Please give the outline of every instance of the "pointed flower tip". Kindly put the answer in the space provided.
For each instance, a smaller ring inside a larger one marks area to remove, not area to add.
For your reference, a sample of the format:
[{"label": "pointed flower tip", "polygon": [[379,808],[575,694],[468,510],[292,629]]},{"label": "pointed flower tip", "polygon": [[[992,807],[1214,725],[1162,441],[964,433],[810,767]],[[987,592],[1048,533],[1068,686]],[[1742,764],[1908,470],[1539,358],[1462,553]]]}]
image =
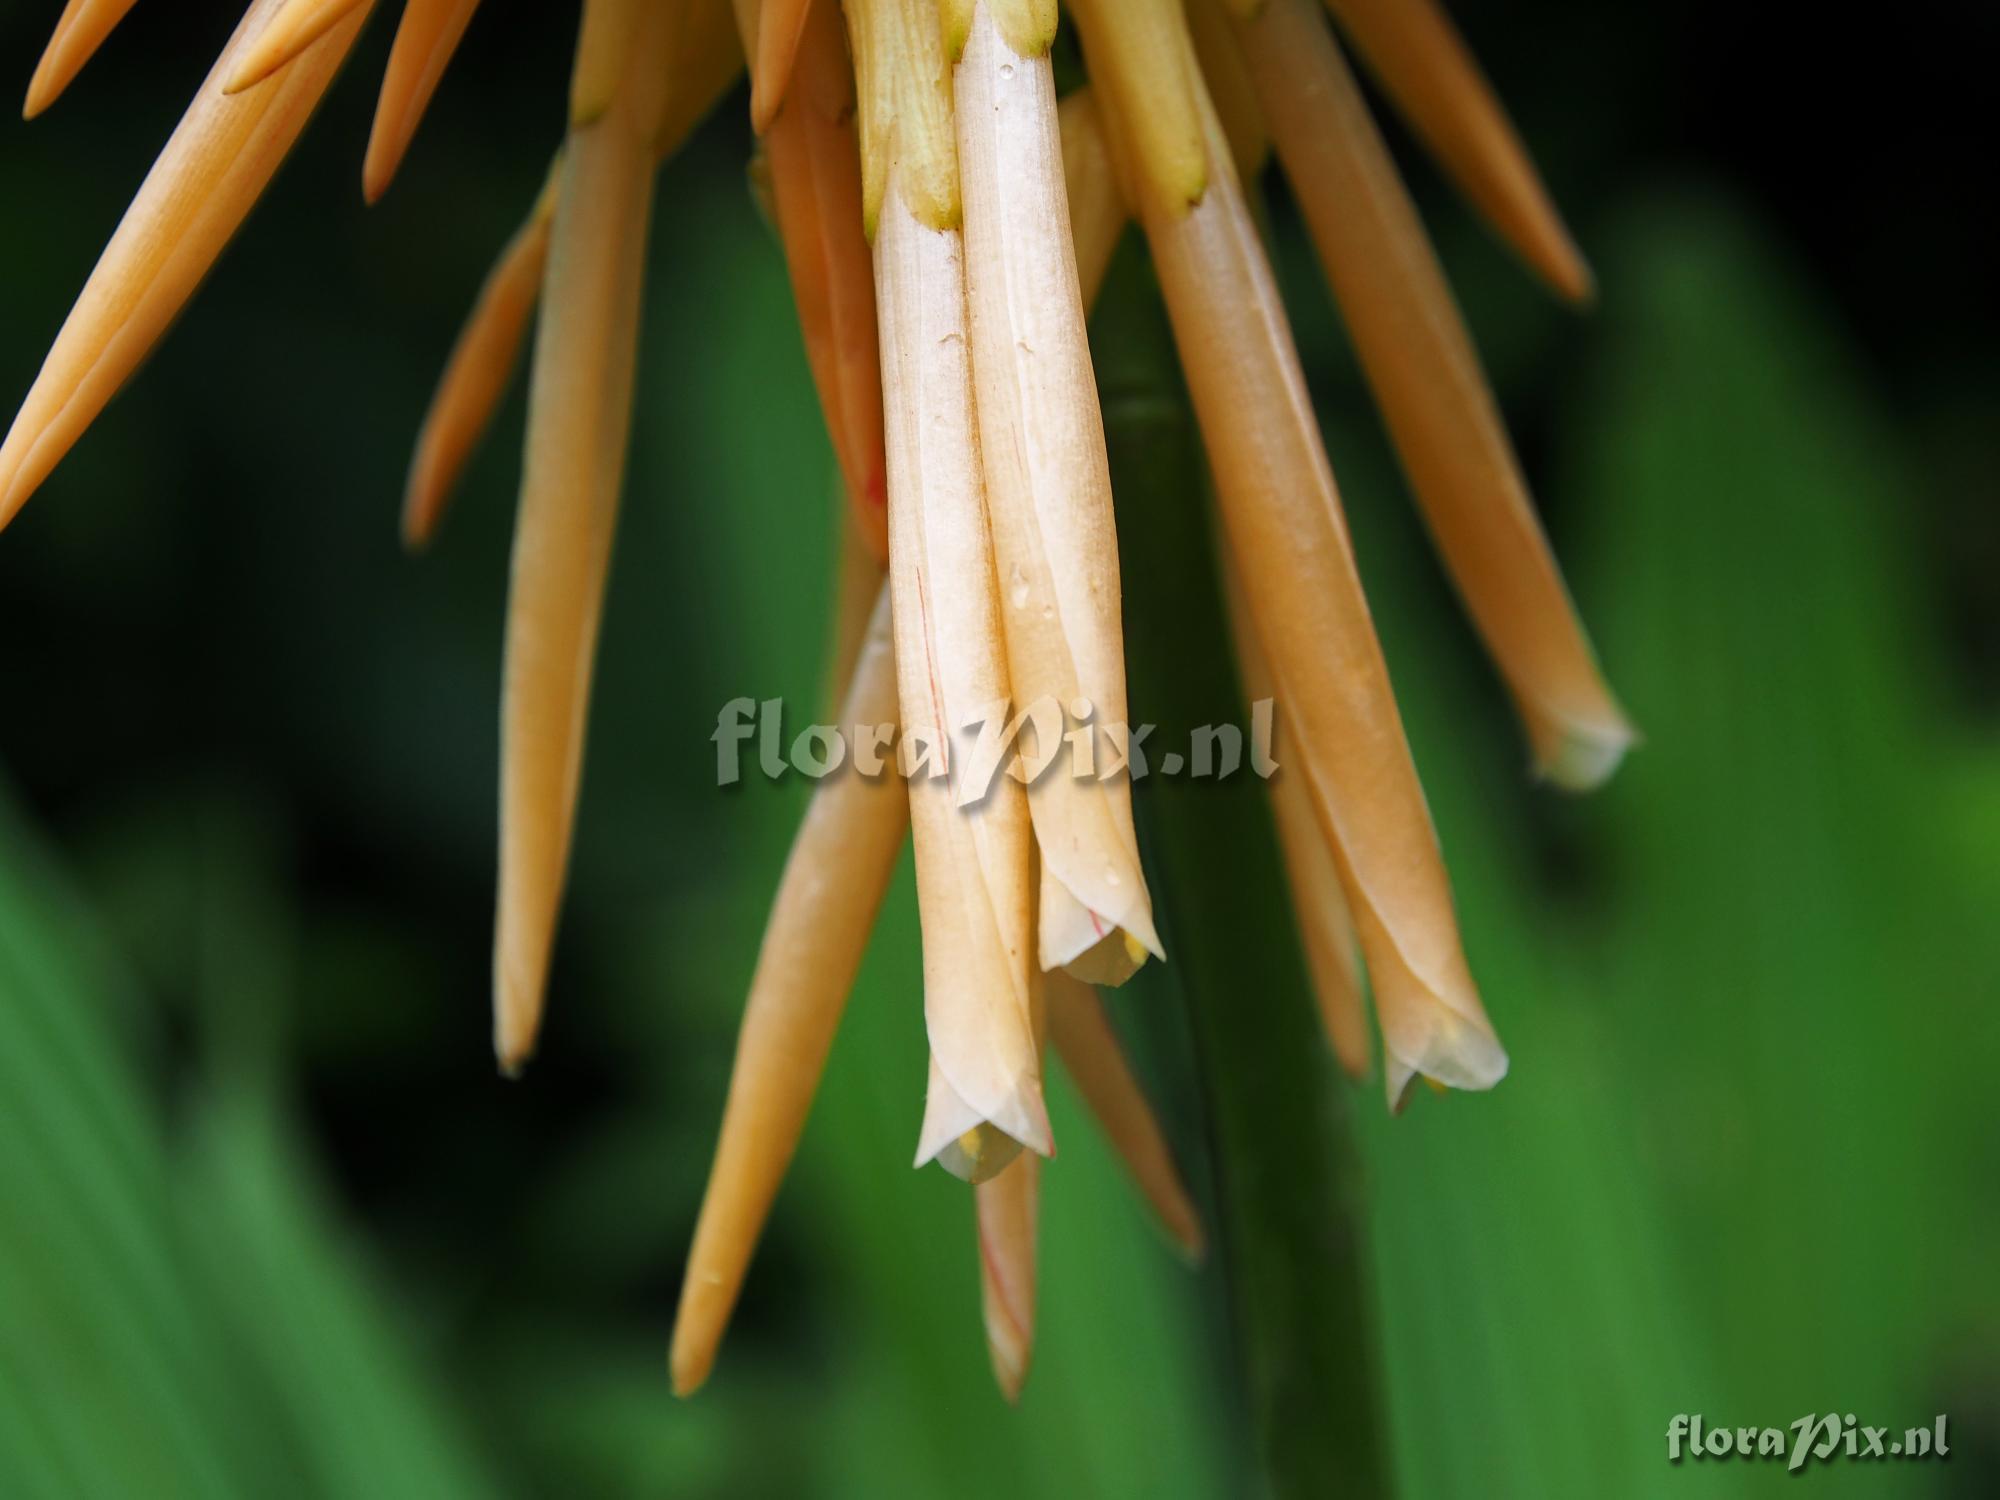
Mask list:
[{"label": "pointed flower tip", "polygon": [[32,492],[31,487],[21,485],[15,476],[0,477],[0,533],[9,527]]},{"label": "pointed flower tip", "polygon": [[516,1018],[512,1013],[515,1008],[505,995],[497,1000],[498,1012],[494,1044],[497,1066],[502,1077],[511,1081],[518,1080],[533,1057],[537,1040],[533,1023]]},{"label": "pointed flower tip", "polygon": [[66,88],[74,69],[60,69],[56,66],[59,49],[64,39],[63,32],[59,30],[38,65],[30,81],[23,104],[22,117],[23,121],[31,121],[50,107]]},{"label": "pointed flower tip", "polygon": [[1005,1214],[991,1232],[987,1227],[987,1189],[981,1189],[981,1257],[983,1320],[990,1368],[1001,1396],[1010,1405],[1018,1405],[1032,1362],[1034,1329],[1034,1253],[1032,1220],[1025,1227],[1026,1243],[1019,1240],[1024,1228]]},{"label": "pointed flower tip", "polygon": [[72,0],[64,9],[32,77],[22,118],[33,119],[57,100],[131,8],[136,0]]},{"label": "pointed flower tip", "polygon": [[[299,49],[274,45],[272,29],[268,28],[256,41],[244,51],[223,79],[222,92],[225,96],[234,96],[247,91],[268,79],[288,62],[295,51]],[[282,24],[284,17],[282,12],[275,19]]]},{"label": "pointed flower tip", "polygon": [[411,0],[404,6],[378,96],[364,159],[364,198],[371,204],[378,201],[395,175],[415,135],[433,95],[478,8],[479,0]]},{"label": "pointed flower tip", "polygon": [[1536,207],[1522,218],[1496,210],[1488,216],[1503,242],[1510,244],[1530,273],[1572,310],[1585,311],[1596,302],[1597,288],[1594,272],[1557,208],[1537,183],[1529,189]]},{"label": "pointed flower tip", "polygon": [[767,132],[779,114],[782,100],[766,74],[756,73],[752,77],[750,108],[751,122],[755,133],[761,136]]},{"label": "pointed flower tip", "polygon": [[1196,1211],[1189,1204],[1186,1218],[1182,1221],[1168,1226],[1174,1246],[1189,1269],[1197,1269],[1205,1263],[1207,1256],[1207,1241],[1205,1231]]},{"label": "pointed flower tip", "polygon": [[763,0],[757,17],[755,54],[750,58],[752,127],[762,135],[776,118],[789,91],[791,79],[811,7],[810,0]]},{"label": "pointed flower tip", "polygon": [[374,0],[294,0],[276,11],[224,79],[222,93],[233,96],[261,83],[296,59],[354,11],[370,8]]},{"label": "pointed flower tip", "polygon": [[1557,297],[1574,310],[1585,311],[1595,305],[1598,290],[1594,271],[1568,228],[1551,203],[1546,208],[1538,232],[1528,231],[1522,249],[1530,270],[1540,278]]},{"label": "pointed flower tip", "polygon": [[0,442],[0,531],[5,531],[54,467],[51,461],[35,462],[35,456],[49,425],[45,419],[31,423],[25,407]]},{"label": "pointed flower tip", "polygon": [[682,1399],[692,1397],[706,1384],[712,1370],[714,1355],[713,1349],[683,1343],[683,1329],[677,1325],[669,1357],[670,1382],[675,1396]]},{"label": "pointed flower tip", "polygon": [[221,92],[226,96],[235,96],[255,86],[275,70],[275,66],[264,61],[256,52],[244,56],[224,80]]},{"label": "pointed flower tip", "polygon": [[989,1335],[988,1343],[990,1363],[1000,1394],[1009,1405],[1018,1407],[1028,1371],[1028,1352],[1013,1343]]},{"label": "pointed flower tip", "polygon": [[420,462],[413,464],[412,474],[406,486],[399,528],[402,546],[407,554],[420,555],[428,550],[440,525],[450,494],[450,488],[437,479],[431,466]]},{"label": "pointed flower tip", "polygon": [[1577,251],[1572,248],[1573,262],[1565,276],[1557,282],[1557,290],[1572,308],[1578,311],[1594,310],[1598,297],[1598,286],[1593,270]]}]

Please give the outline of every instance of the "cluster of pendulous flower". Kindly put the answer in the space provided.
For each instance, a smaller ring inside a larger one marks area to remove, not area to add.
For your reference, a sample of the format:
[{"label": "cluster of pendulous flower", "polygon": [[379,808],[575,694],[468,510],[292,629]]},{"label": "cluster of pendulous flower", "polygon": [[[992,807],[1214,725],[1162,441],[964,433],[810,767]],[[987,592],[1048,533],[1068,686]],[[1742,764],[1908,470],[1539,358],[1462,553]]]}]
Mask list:
[{"label": "cluster of pendulous flower", "polygon": [[[850,723],[895,721],[937,743],[994,702],[1084,701],[1125,720],[1120,594],[1111,492],[1084,317],[1118,237],[1136,220],[1152,253],[1211,463],[1241,667],[1252,696],[1282,701],[1284,774],[1272,783],[1282,848],[1327,1033],[1350,1072],[1368,1071],[1361,965],[1370,977],[1392,1106],[1419,1075],[1439,1087],[1490,1088],[1507,1068],[1462,956],[1450,894],[1247,188],[1273,148],[1297,198],[1417,500],[1520,709],[1540,771],[1572,788],[1607,776],[1633,736],[1599,677],[1438,263],[1315,0],[1070,0],[1090,83],[1059,100],[1050,60],[1059,14],[1048,0],[584,0],[566,136],[543,192],[482,290],[422,430],[405,499],[405,536],[423,544],[493,409],[540,303],[505,648],[495,1046],[510,1072],[533,1050],[570,843],[594,650],[626,447],[655,172],[750,60],[752,124],[815,380],[849,497],[837,639]],[[1003,1388],[1019,1389],[1032,1337],[1038,1170],[1054,1150],[1041,1081],[1050,1041],[1175,1240],[1198,1252],[1198,1220],[1092,987],[1120,983],[1160,949],[1123,780],[1053,777],[958,807],[946,781],[839,778],[820,784],[783,874],[752,984],[713,1172],[695,1235],[671,1357],[677,1389],[704,1380],[808,1106],[906,829],[915,839],[931,1071],[917,1154],[974,1181],[989,1344]],[[254,0],[102,256],[0,451],[0,526],[12,518],[159,338],[268,183],[353,44],[376,0]],[[1571,301],[1589,296],[1589,276],[1485,83],[1433,0],[1327,0],[1336,21],[1445,168],[1530,266]],[[478,0],[405,0],[365,160],[367,197],[386,190]],[[30,117],[53,101],[134,0],[70,0],[27,97]]]}]

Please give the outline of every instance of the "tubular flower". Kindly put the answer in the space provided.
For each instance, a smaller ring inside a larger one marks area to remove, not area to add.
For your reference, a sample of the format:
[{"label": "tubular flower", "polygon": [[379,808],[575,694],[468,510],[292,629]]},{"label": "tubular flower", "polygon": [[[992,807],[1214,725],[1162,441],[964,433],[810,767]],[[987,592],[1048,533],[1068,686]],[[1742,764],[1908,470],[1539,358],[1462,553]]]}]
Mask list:
[{"label": "tubular flower", "polygon": [[[1611,773],[1634,734],[1605,688],[1535,514],[1511,446],[1440,267],[1334,40],[1308,0],[1268,0],[1238,31],[1278,155],[1292,184],[1401,462],[1446,561],[1519,706],[1540,771],[1563,786],[1589,788]],[[1580,293],[1586,273],[1562,234],[1540,228],[1520,235],[1551,281]],[[1542,199],[1517,186],[1527,203],[1504,222],[1540,226],[1552,222]],[[1524,166],[1492,175],[1515,185],[1534,182]]]},{"label": "tubular flower", "polygon": [[935,14],[920,0],[863,0],[849,8],[861,73],[865,212],[873,224],[890,501],[890,573],[905,742],[924,758],[907,757],[925,956],[925,1013],[933,1057],[918,1162],[943,1155],[946,1165],[975,1181],[997,1172],[1023,1145],[1048,1156],[1055,1149],[1043,1101],[1030,989],[1033,848],[1025,791],[1003,776],[977,802],[964,803],[951,772],[963,755],[953,731],[1005,708],[1009,683],[974,403],[949,81]]},{"label": "tubular flower", "polygon": [[[1054,7],[1021,0],[974,0],[962,17],[962,49],[955,71],[957,145],[964,192],[964,239],[980,444],[1014,699],[1022,703],[1088,704],[1110,723],[1125,723],[1124,666],[1117,555],[1108,466],[1069,227],[1055,89],[1048,49],[1055,32]],[[1084,979],[1117,984],[1160,948],[1141,871],[1127,781],[1057,775],[1042,781],[1030,803],[1042,865],[1038,959],[1043,968],[1068,967]]]},{"label": "tubular flower", "polygon": [[[1174,1246],[1201,1255],[1201,1220],[1097,992],[1164,954],[1133,823],[1121,590],[1111,482],[1085,317],[1127,225],[1137,222],[1157,272],[1209,459],[1241,676],[1271,731],[1278,838],[1327,1038],[1350,1074],[1368,1073],[1370,994],[1392,1109],[1420,1077],[1439,1088],[1491,1088],[1508,1067],[1462,952],[1451,893],[1249,193],[1270,153],[1288,176],[1416,500],[1520,713],[1539,772],[1578,790],[1608,777],[1635,737],[1599,674],[1445,278],[1319,6],[1296,0],[1070,0],[1089,85],[1057,98],[1055,0],[584,0],[564,134],[545,185],[479,292],[421,428],[403,499],[406,542],[429,543],[535,329],[506,635],[492,1029],[502,1069],[518,1071],[538,1039],[581,782],[593,658],[624,478],[656,172],[750,61],[749,114],[808,361],[845,493],[832,655],[842,726],[891,773],[823,779],[786,861],[751,980],[719,1142],[689,1256],[670,1360],[677,1391],[706,1380],[795,1146],[906,835],[914,843],[929,1076],[915,1154],[971,1181],[984,1319],[996,1379],[1015,1397],[1032,1358],[1041,1176],[1056,1151],[1043,1084],[1054,1055]],[[377,0],[253,0],[88,279],[0,449],[0,527],[10,522],[163,334],[243,221],[330,85]],[[1432,0],[1328,0],[1327,9],[1444,167],[1524,262],[1567,299],[1587,299],[1591,276],[1476,65]],[[404,0],[362,172],[371,203],[401,166],[478,0]],[[69,0],[27,95],[28,117],[51,105],[133,1]],[[1080,742],[1106,767],[1052,765]]]},{"label": "tubular flower", "polygon": [[585,9],[544,279],[547,307],[535,350],[508,618],[502,736],[500,893],[494,952],[495,1050],[504,1070],[518,1070],[535,1045],[579,786],[590,675],[628,442],[645,251],[660,142],[673,120],[687,43],[702,32],[702,6],[671,7],[644,0],[591,0]]}]

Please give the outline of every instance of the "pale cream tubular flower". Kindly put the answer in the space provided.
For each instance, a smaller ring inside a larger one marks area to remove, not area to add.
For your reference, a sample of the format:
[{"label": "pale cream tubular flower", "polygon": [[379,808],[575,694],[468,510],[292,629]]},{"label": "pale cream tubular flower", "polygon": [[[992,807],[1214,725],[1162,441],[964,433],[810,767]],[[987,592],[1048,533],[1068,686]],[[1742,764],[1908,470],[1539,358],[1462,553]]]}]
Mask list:
[{"label": "pale cream tubular flower", "polygon": [[0,528],[8,524],[155,345],[229,242],[294,143],[354,43],[368,6],[353,10],[266,87],[234,97],[223,94],[221,81],[285,0],[255,0],[152,169],[91,274],[0,448]]},{"label": "pale cream tubular flower", "polygon": [[[1345,861],[1350,903],[1368,963],[1385,1038],[1388,1096],[1398,1106],[1417,1074],[1455,1088],[1491,1088],[1506,1072],[1506,1058],[1487,1019],[1464,959],[1447,878],[1358,576],[1343,516],[1278,293],[1212,109],[1190,62],[1163,69],[1157,58],[1193,54],[1178,7],[1091,0],[1074,7],[1094,77],[1114,83],[1102,96],[1114,149],[1126,158],[1215,477],[1229,541],[1242,566],[1258,635],[1269,650],[1279,695],[1297,725],[1299,757],[1323,825]],[[1161,89],[1191,88],[1192,101],[1171,112],[1195,121],[1206,160],[1206,191],[1190,205],[1180,176],[1156,178],[1126,122],[1146,116]]]},{"label": "pale cream tubular flower", "polygon": [[[1487,80],[1437,0],[1325,0],[1390,97],[1468,197],[1523,260],[1561,296],[1578,304],[1594,296],[1593,275],[1551,200],[1529,156]],[[1264,0],[1229,0],[1241,15],[1255,15]]]},{"label": "pale cream tubular flower", "polygon": [[[775,1188],[775,1175],[793,1148],[826,1051],[819,1029],[838,1015],[858,956],[874,923],[883,891],[871,871],[887,875],[910,819],[905,789],[875,787],[866,797],[823,782],[796,842],[766,934],[756,983],[739,1048],[724,1141],[755,1141],[756,1150],[718,1151],[689,1268],[673,1361],[677,1390],[690,1391],[705,1377]],[[1044,977],[1048,1034],[1093,1115],[1169,1234],[1191,1260],[1202,1254],[1202,1229],[1157,1123],[1091,988],[1058,971]],[[854,680],[836,722],[849,725],[894,722],[897,707],[880,602],[865,648],[860,643],[869,603],[882,593],[881,573],[851,509],[842,525],[833,655],[836,681]],[[1006,1390],[1024,1370],[1033,1314],[1020,1317],[1014,1289],[1033,1283],[1032,1246],[1001,1232],[1017,1215],[993,1226],[1007,1267],[1026,1256],[1019,1271],[982,1270],[995,1372]],[[1124,208],[1095,124],[1079,137],[1102,171],[1067,174],[1072,212],[1092,229],[1079,234],[1079,250],[1101,269],[1124,225]],[[959,1172],[978,1176],[1021,1157],[1017,1142],[984,1130],[944,1151]],[[789,1047],[776,1021],[795,1005],[807,1042]],[[996,1201],[1014,1208],[1020,1168],[1006,1166]],[[769,1052],[786,1058],[784,1087],[770,1083]],[[766,991],[765,972],[799,981],[787,989]],[[847,868],[848,850],[863,850],[858,880]],[[797,102],[788,97],[771,132],[781,129]],[[1089,103],[1081,92],[1065,103],[1066,114]],[[818,963],[784,961],[786,952],[817,956]],[[1003,1211],[987,1204],[981,1184],[981,1215]]]},{"label": "pale cream tubular flower", "polygon": [[865,220],[872,225],[880,330],[896,651],[905,748],[925,752],[907,765],[923,941],[926,1019],[933,1065],[916,1161],[942,1160],[950,1170],[976,1178],[999,1171],[1016,1145],[1052,1154],[1031,1001],[1032,843],[1025,791],[1010,776],[998,776],[981,802],[960,806],[952,776],[930,774],[933,764],[951,770],[959,758],[954,732],[1010,697],[979,452],[967,334],[963,250],[947,65],[931,0],[853,0],[846,10],[854,41],[861,107]]},{"label": "pale cream tubular flower", "polygon": [[1609,776],[1635,734],[1606,688],[1538,519],[1494,401],[1442,270],[1353,78],[1313,0],[1266,0],[1238,32],[1279,153],[1406,473],[1446,562],[1521,711],[1540,771],[1563,787],[1588,790]]},{"label": "pale cream tubular flower", "polygon": [[1337,851],[1332,847],[1315,810],[1311,788],[1295,756],[1295,740],[1285,705],[1276,701],[1276,687],[1246,601],[1237,568],[1224,543],[1221,569],[1228,614],[1245,699],[1254,704],[1271,700],[1274,716],[1270,753],[1278,768],[1266,784],[1293,910],[1322,1027],[1345,1072],[1359,1080],[1369,1073],[1370,1038],[1357,933],[1345,896]]},{"label": "pale cream tubular flower", "polygon": [[1042,1159],[1023,1152],[998,1174],[975,1188],[975,1222],[980,1260],[982,1309],[990,1361],[1000,1391],[1008,1402],[1017,1402],[1030,1366],[1034,1337],[1037,1289],[1037,1247]]},{"label": "pale cream tubular flower", "polygon": [[33,74],[23,108],[23,119],[31,120],[52,105],[119,22],[129,12],[136,0],[69,0]]},{"label": "pale cream tubular flower", "polygon": [[[834,1036],[901,848],[908,819],[908,795],[895,774],[861,775],[847,769],[820,781],[797,834],[769,917],[743,1018],[720,1135],[689,1258],[670,1359],[675,1390],[686,1395],[706,1379],[773,1199],[796,1148]],[[846,728],[894,723],[898,711],[888,587],[878,584],[877,599],[838,721]]]},{"label": "pale cream tubular flower", "polygon": [[[1090,730],[1127,723],[1120,585],[1108,463],[1071,240],[1054,82],[1048,51],[1056,27],[1053,0],[975,0],[964,17],[963,49],[955,70],[957,136],[979,435],[1016,714],[1038,704],[1091,712]],[[1067,967],[1092,983],[1119,984],[1160,948],[1139,858],[1127,777],[1077,773],[1060,750],[1028,794],[1042,869],[1038,927],[1039,962],[1044,969]],[[948,14],[947,42],[957,36]]]},{"label": "pale cream tubular flower", "polygon": [[1191,1263],[1205,1253],[1205,1237],[1198,1213],[1187,1190],[1157,1118],[1147,1100],[1093,987],[1060,970],[1047,975],[1047,1013],[1049,1038],[1077,1090],[1167,1235]]},{"label": "pale cream tubular flower", "polygon": [[510,591],[502,717],[501,846],[494,961],[496,1053],[504,1071],[517,1071],[534,1049],[571,841],[598,627],[628,443],[645,256],[660,140],[674,118],[677,48],[701,33],[694,19],[701,0],[587,0],[572,92],[572,123],[560,171],[531,379],[528,424]]}]

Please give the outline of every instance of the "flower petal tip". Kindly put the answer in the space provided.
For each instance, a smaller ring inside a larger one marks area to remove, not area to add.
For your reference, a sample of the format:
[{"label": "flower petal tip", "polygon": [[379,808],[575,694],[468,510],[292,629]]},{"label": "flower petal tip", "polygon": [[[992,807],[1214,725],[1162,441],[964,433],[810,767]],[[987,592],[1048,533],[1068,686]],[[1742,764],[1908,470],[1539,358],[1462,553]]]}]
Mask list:
[{"label": "flower petal tip", "polygon": [[304,53],[353,12],[371,8],[375,0],[294,0],[274,12],[253,41],[244,49],[224,79],[221,90],[225,96],[234,96],[266,81]]},{"label": "flower petal tip", "polygon": [[1564,232],[1557,243],[1550,245],[1536,263],[1535,268],[1561,300],[1576,312],[1590,311],[1597,303],[1598,289],[1594,271],[1573,240]]},{"label": "flower petal tip", "polygon": [[52,467],[51,463],[32,464],[32,459],[43,435],[41,430],[30,432],[21,427],[24,414],[0,442],[0,531],[4,531],[38,489]]},{"label": "flower petal tip", "polygon": [[59,32],[38,65],[28,87],[22,109],[22,120],[31,122],[49,108],[63,92],[73,74],[74,69],[62,69],[57,66],[57,52],[63,36]]},{"label": "flower petal tip", "polygon": [[53,105],[131,8],[135,0],[71,0],[64,10],[31,78],[23,109],[23,120],[31,120]]},{"label": "flower petal tip", "polygon": [[1492,1030],[1451,1015],[1438,1026],[1414,1057],[1385,1050],[1385,1083],[1390,1114],[1399,1116],[1409,1104],[1413,1086],[1420,1079],[1439,1094],[1451,1089],[1470,1092],[1490,1090],[1506,1077],[1511,1062]]},{"label": "flower petal tip", "polygon": [[677,1325],[669,1357],[670,1382],[675,1397],[683,1399],[692,1397],[705,1385],[712,1371],[715,1350],[692,1342],[683,1343],[683,1329]]},{"label": "flower petal tip", "polygon": [[522,1007],[516,1003],[517,998],[503,991],[496,999],[496,1022],[494,1044],[496,1062],[501,1076],[510,1081],[519,1079],[534,1056],[537,1038],[535,1021],[521,1015]]},{"label": "flower petal tip", "polygon": [[989,1335],[988,1343],[990,1362],[996,1383],[1002,1397],[1010,1405],[1018,1407],[1029,1369],[1030,1350],[1000,1340]]},{"label": "flower petal tip", "polygon": [[766,133],[774,122],[781,109],[783,99],[764,75],[753,76],[751,91],[750,114],[753,131],[760,136]]},{"label": "flower petal tip", "polygon": [[810,0],[762,0],[755,27],[755,44],[750,62],[751,84],[751,117],[754,130],[761,136],[776,119],[788,93],[796,60],[811,8]]},{"label": "flower petal tip", "polygon": [[1187,1268],[1191,1270],[1200,1269],[1206,1262],[1208,1248],[1206,1234],[1200,1219],[1190,1205],[1185,1221],[1168,1225],[1168,1231],[1175,1249]]},{"label": "flower petal tip", "polygon": [[1643,736],[1621,716],[1602,723],[1566,725],[1549,743],[1537,747],[1534,774],[1564,791],[1578,794],[1596,791],[1616,772],[1628,752],[1643,743]]}]

